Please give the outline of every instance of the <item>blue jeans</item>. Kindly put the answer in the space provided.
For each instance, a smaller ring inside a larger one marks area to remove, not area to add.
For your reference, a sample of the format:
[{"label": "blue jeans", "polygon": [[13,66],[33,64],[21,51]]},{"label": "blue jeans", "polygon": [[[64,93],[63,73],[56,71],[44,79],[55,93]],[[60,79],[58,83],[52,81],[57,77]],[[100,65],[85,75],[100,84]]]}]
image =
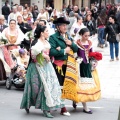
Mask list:
[{"label": "blue jeans", "polygon": [[114,42],[109,42],[110,46],[110,53],[111,59],[114,59],[114,47],[115,49],[115,57],[117,58],[119,54],[119,42],[116,42],[112,43]]},{"label": "blue jeans", "polygon": [[103,40],[104,34],[104,32],[105,28],[99,28],[98,31],[98,36],[99,44],[104,44],[105,41]]}]

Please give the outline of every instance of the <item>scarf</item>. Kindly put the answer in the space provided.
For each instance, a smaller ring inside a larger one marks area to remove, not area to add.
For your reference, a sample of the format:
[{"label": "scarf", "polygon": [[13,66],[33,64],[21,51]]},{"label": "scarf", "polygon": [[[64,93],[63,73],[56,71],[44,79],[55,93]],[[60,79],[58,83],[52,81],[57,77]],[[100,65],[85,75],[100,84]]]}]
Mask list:
[{"label": "scarf", "polygon": [[77,88],[76,86],[78,81],[78,78],[77,74],[78,76],[76,69],[76,61],[75,60],[73,51],[71,50],[69,54],[68,55],[67,65],[65,77],[63,88],[62,94],[62,98],[67,99],[73,100],[74,101],[78,101]]}]

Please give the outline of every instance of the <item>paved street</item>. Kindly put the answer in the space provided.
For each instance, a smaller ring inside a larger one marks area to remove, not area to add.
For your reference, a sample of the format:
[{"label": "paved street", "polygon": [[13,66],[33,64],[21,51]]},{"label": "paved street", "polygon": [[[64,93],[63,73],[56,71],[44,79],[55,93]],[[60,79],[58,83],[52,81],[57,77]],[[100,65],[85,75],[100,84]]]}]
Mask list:
[{"label": "paved street", "polygon": [[[118,111],[120,104],[120,73],[119,75],[120,67],[120,61],[109,62],[110,59],[109,54],[109,47],[103,49],[96,47],[97,45],[97,39],[94,39],[93,42],[94,50],[97,51],[102,52],[103,56],[103,60],[99,62],[98,69],[100,79],[101,83],[102,97],[99,101],[88,103],[88,106],[92,109],[93,113],[92,115],[89,115],[82,112],[82,107],[80,102],[78,105],[78,106],[77,110],[74,110],[71,105],[71,101],[66,100],[66,106],[70,112],[71,113],[71,117],[66,117],[62,116],[59,114],[60,110],[56,111],[53,111],[53,115],[55,116],[54,120],[62,120],[60,119],[67,120],[74,120],[72,119],[81,120],[117,120],[118,115]],[[46,120],[49,118],[44,117],[41,110],[36,110],[32,107],[31,106],[30,113],[28,116],[24,110],[20,110],[20,104],[23,92],[23,90],[18,90],[14,87],[12,87],[12,90],[6,90],[5,86],[4,85],[0,85],[0,120],[38,120],[43,119],[41,120]]]}]

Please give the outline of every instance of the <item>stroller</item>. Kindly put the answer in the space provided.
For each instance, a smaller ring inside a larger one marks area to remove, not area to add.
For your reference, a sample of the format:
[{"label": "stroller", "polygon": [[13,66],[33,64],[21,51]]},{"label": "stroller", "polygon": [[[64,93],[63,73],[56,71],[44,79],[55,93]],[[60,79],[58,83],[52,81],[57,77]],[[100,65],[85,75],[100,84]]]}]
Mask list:
[{"label": "stroller", "polygon": [[16,88],[24,88],[25,82],[26,69],[23,67],[17,64],[17,60],[15,56],[12,54],[12,59],[16,62],[16,66],[12,69],[11,68],[11,72],[9,76],[10,77],[7,77],[6,83],[6,87],[9,91],[11,88],[13,84]]},{"label": "stroller", "polygon": [[[24,71],[24,73],[23,73],[21,74],[17,72],[17,69],[21,66],[17,66],[11,70],[11,73],[9,77],[7,78],[6,83],[6,87],[9,91],[10,90],[12,85],[13,85],[17,88],[24,88],[25,83],[25,71],[24,70],[20,71],[20,72]],[[24,74],[24,77],[23,75]],[[21,77],[21,75],[22,75],[22,76]]]}]

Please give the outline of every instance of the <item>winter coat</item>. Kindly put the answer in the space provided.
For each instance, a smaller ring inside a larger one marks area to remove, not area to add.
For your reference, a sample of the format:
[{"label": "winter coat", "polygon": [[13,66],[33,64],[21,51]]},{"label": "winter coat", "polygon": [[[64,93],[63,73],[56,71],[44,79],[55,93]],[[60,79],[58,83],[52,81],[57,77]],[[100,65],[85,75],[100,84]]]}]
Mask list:
[{"label": "winter coat", "polygon": [[[116,39],[116,34],[120,33],[120,25],[117,23],[111,24],[113,23],[108,23],[106,26],[104,35],[104,39],[105,39],[107,34],[107,41],[110,42],[117,42]],[[114,30],[113,31],[113,29],[114,29]],[[115,31],[115,32],[114,33],[114,31]]]},{"label": "winter coat", "polygon": [[92,21],[85,21],[84,24],[89,30],[90,32],[90,36],[94,35],[96,32],[96,27],[94,21],[90,20]]}]

